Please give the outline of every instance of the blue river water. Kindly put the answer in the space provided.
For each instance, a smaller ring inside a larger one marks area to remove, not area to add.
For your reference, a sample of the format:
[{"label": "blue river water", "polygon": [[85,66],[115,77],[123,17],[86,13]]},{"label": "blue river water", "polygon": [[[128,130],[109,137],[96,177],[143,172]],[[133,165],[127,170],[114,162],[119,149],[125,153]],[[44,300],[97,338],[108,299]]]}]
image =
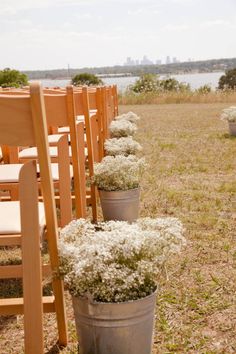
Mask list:
[{"label": "blue river water", "polygon": [[[184,82],[190,84],[192,89],[196,89],[206,84],[211,86],[213,90],[218,86],[218,82],[220,77],[225,74],[223,72],[215,72],[211,73],[201,73],[187,74],[171,75],[175,78],[180,82]],[[138,78],[134,76],[130,76],[128,77],[115,77],[103,78],[104,83],[109,85],[110,84],[116,84],[120,91],[124,91],[128,86],[133,84]],[[46,80],[42,79],[41,81],[44,87],[54,87],[58,86],[63,87],[71,83],[69,80]],[[165,78],[167,76],[161,76],[161,78]]]}]

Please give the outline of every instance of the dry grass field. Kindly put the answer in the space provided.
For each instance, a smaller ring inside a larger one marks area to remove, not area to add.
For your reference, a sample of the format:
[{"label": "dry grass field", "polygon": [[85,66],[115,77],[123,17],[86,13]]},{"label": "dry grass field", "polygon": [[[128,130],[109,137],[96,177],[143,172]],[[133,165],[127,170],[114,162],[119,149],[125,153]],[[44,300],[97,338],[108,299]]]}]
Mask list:
[{"label": "dry grass field", "polygon": [[[184,104],[121,106],[121,112],[132,110],[141,116],[137,138],[143,146],[143,152],[149,165],[144,174],[142,185],[141,216],[174,216],[180,218],[184,225],[187,245],[180,255],[172,258],[166,266],[166,271],[160,282],[156,316],[155,339],[153,354],[230,354],[236,353],[236,233],[235,229],[236,217],[236,138],[229,137],[226,123],[219,120],[219,112],[229,105],[224,103],[209,104]],[[22,353],[23,338],[22,317],[0,320],[0,354]],[[56,335],[54,316],[45,315],[45,337],[48,353],[76,354],[77,350],[75,330],[69,295],[67,299],[68,307],[70,343],[66,349],[60,351],[57,347],[52,348]],[[13,291],[10,286],[7,291]]]},{"label": "dry grass field", "polygon": [[236,100],[236,90],[232,91],[212,91],[208,93],[203,93],[196,91],[190,91],[178,92],[170,91],[159,93],[152,92],[135,94],[131,92],[126,92],[119,95],[119,103],[122,105],[128,105],[151,104],[169,104],[192,103],[228,103],[235,104]]}]

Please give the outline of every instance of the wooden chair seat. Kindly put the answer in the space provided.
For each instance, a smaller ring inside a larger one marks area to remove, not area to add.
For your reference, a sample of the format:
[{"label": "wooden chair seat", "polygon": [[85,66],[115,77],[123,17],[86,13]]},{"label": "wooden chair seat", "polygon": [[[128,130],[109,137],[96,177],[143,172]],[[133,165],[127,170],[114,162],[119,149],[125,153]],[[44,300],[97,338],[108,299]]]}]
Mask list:
[{"label": "wooden chair seat", "polygon": [[[65,129],[65,131],[63,131],[59,134],[52,134],[48,135],[48,141],[50,146],[52,146],[57,145],[58,141],[61,136],[62,133],[64,133],[68,134],[68,142],[71,143],[71,140],[70,135],[68,129],[68,127],[61,127],[63,128],[59,128],[59,130],[62,129],[62,130]],[[84,141],[86,144],[86,133],[84,133]]]},{"label": "wooden chair seat", "polygon": [[[19,201],[14,201],[6,202],[8,201],[4,202],[0,202],[0,213],[1,217],[0,222],[0,235],[3,234],[20,234],[21,232],[20,208],[20,204]],[[45,226],[45,219],[44,206],[42,202],[38,202],[39,213],[39,217],[40,233],[41,235],[43,231]]]},{"label": "wooden chair seat", "polygon": [[[22,164],[4,164],[0,165],[0,183],[18,183],[19,179],[19,173],[22,166]],[[52,177],[53,181],[58,181],[59,179],[59,174],[58,165],[57,163],[53,163],[49,166],[51,167]],[[73,169],[71,165],[70,167],[70,171],[71,179],[73,176]],[[39,166],[37,163],[37,171],[39,174]]]},{"label": "wooden chair seat", "polygon": [[[19,154],[19,159],[36,159],[38,155],[36,147],[30,147],[32,148],[27,148],[20,151]],[[57,158],[58,156],[58,150],[56,146],[50,146],[49,149],[49,153],[51,158]],[[71,151],[71,147],[69,147],[69,154],[70,158],[72,156]]]},{"label": "wooden chair seat", "polygon": [[[19,158],[21,161],[31,159],[37,159],[37,148],[33,147],[31,148],[26,148],[19,152]],[[58,150],[56,146],[50,146],[49,149],[50,158],[56,160],[58,157]],[[72,154],[71,147],[69,147],[69,155],[70,159],[72,158]],[[86,160],[86,157],[88,154],[87,148],[84,148],[85,158]]]},{"label": "wooden chair seat", "polygon": [[[60,139],[61,135],[62,134],[52,134],[48,135],[48,141],[50,146],[53,146],[57,144],[59,139]],[[68,132],[68,141],[70,144],[70,135]]]}]

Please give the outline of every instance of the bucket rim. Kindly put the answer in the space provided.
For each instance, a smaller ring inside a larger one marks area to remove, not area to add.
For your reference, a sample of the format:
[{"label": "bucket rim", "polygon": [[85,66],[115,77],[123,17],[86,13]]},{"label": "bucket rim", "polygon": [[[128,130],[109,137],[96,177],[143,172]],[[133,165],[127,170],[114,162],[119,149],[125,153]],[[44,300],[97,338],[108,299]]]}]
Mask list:
[{"label": "bucket rim", "polygon": [[98,187],[98,191],[104,193],[110,193],[110,192],[114,193],[129,192],[136,191],[140,190],[140,186],[138,187],[125,190],[107,190],[99,189]]},{"label": "bucket rim", "polygon": [[130,300],[122,302],[104,302],[92,301],[94,300],[87,298],[89,297],[76,296],[71,294],[72,298],[78,299],[79,300],[88,302],[89,304],[96,305],[100,305],[113,306],[117,304],[118,305],[129,304],[134,302],[138,303],[139,302],[143,302],[141,301],[147,300],[152,297],[155,297],[157,294],[158,290],[158,286],[157,285],[155,291],[153,291],[150,295],[134,300]]}]

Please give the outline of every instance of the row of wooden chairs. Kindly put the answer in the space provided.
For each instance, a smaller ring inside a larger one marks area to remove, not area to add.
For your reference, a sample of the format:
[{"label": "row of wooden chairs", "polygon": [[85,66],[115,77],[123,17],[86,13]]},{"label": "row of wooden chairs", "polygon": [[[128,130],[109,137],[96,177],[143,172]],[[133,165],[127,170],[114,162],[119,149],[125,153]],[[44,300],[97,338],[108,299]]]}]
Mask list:
[{"label": "row of wooden chairs", "polygon": [[[66,90],[62,89],[44,89],[44,95],[45,101],[48,131],[52,133],[70,133],[70,159],[72,160],[74,181],[76,217],[86,217],[86,208],[84,204],[86,198],[87,203],[92,205],[93,221],[97,220],[96,193],[95,189],[92,185],[89,195],[85,196],[84,153],[83,123],[85,125],[86,155],[90,178],[93,174],[93,165],[102,159],[104,153],[103,146],[104,141],[108,136],[108,127],[110,120],[114,118],[115,111],[113,109],[111,114],[107,114],[111,105],[107,104],[107,99],[102,96],[106,94],[107,88],[95,88],[89,89],[85,87],[81,89],[75,89],[67,86]],[[55,183],[59,185],[61,204],[61,226],[65,225],[71,219],[70,204],[70,200],[68,200],[68,189],[63,181],[70,178],[68,171],[68,159],[65,154],[58,154],[60,146],[67,144],[61,137],[61,135],[51,135],[49,138],[50,145],[59,145],[59,146],[50,147],[50,155],[55,163],[62,156],[61,161],[64,162],[64,168],[59,171],[62,177],[58,179],[57,167],[54,166],[55,176]],[[12,163],[18,163],[37,158],[37,150],[33,147],[19,151],[19,148],[9,149],[3,146],[2,149],[5,153],[5,161]],[[11,188],[11,193],[17,195],[16,190],[16,184],[4,182],[2,186],[5,190],[7,186]],[[10,90],[10,94],[23,94],[28,91]],[[75,116],[81,118],[75,121]],[[8,171],[9,167],[5,166],[5,170]],[[62,147],[61,152],[66,151]]]},{"label": "row of wooden chairs", "polygon": [[[73,176],[75,208],[75,217],[86,217],[86,201],[92,205],[93,215],[93,221],[97,219],[96,200],[96,191],[94,187],[90,188],[89,199],[86,193],[86,164],[91,178],[93,171],[93,164],[101,159],[103,155],[103,143],[108,134],[108,124],[118,113],[118,106],[112,93],[110,88],[89,88],[43,89],[37,82],[22,90],[6,90],[0,91],[0,139],[2,159],[6,164],[0,164],[0,191],[9,190],[12,200],[0,202],[0,246],[21,246],[22,254],[22,265],[5,265],[0,267],[0,279],[23,278],[23,298],[11,299],[0,299],[0,315],[24,314],[25,348],[25,353],[43,354],[43,312],[55,312],[58,326],[59,344],[67,345],[67,326],[65,308],[63,283],[61,279],[56,276],[59,267],[58,244],[58,225],[55,202],[55,188],[59,189],[61,218],[60,222],[62,226],[72,219],[71,178]],[[42,278],[52,276],[53,296],[44,297],[42,290]],[[47,238],[49,257],[49,264],[42,264],[41,253],[41,242],[43,237]],[[11,171],[13,163],[17,163],[12,180],[10,182]],[[37,149],[37,155],[32,155],[32,150],[27,152],[26,147]],[[52,160],[59,173],[54,175],[51,164]],[[1,167],[5,168],[5,179],[1,180]],[[43,203],[38,201],[39,185]],[[57,133],[57,136],[48,136],[48,133]]]}]

